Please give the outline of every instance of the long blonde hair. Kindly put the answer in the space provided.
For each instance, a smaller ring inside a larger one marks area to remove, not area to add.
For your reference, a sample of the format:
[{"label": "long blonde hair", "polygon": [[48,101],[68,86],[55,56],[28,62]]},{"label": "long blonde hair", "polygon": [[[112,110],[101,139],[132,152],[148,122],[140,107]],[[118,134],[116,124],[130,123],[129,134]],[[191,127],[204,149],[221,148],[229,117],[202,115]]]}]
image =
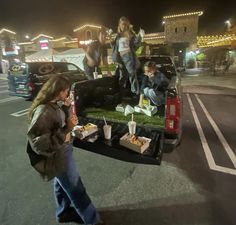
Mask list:
[{"label": "long blonde hair", "polygon": [[[135,35],[135,33],[133,29],[133,27],[130,23],[130,21],[126,16],[125,18],[124,16],[120,18],[118,24],[117,33],[121,35],[129,38],[130,40],[131,38],[131,37]],[[123,21],[124,22],[126,26],[125,25],[125,29],[126,30],[122,31],[120,25]]]},{"label": "long blonde hair", "polygon": [[67,77],[60,75],[54,75],[45,83],[35,99],[34,100],[29,110],[28,117],[29,121],[33,120],[32,119],[34,110],[40,105],[43,104],[47,104],[51,101],[55,99],[60,93],[60,92],[65,90],[69,88],[71,84],[68,78],[69,77]]}]

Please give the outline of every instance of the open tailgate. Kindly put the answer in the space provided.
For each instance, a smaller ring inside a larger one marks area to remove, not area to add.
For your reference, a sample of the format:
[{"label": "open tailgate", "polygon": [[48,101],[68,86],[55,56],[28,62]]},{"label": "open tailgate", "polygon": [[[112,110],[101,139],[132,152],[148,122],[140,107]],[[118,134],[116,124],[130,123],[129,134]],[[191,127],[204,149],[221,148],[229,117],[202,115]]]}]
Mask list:
[{"label": "open tailgate", "polygon": [[[124,161],[137,163],[148,164],[160,165],[162,156],[164,135],[164,129],[160,129],[146,126],[137,125],[136,131],[136,135],[146,137],[151,139],[149,147],[143,154],[135,152],[120,145],[119,142],[120,138],[126,133],[128,132],[128,128],[127,123],[111,120],[107,117],[106,117],[108,125],[112,125],[112,137],[110,141],[105,140],[103,132],[103,128],[104,122],[101,118],[97,118],[89,117],[86,115],[80,114],[81,110],[78,116],[80,125],[84,125],[88,123],[92,123],[97,125],[98,129],[98,138],[95,142],[91,143],[87,139],[81,140],[76,137],[74,139],[73,144],[75,147],[120,160]],[[106,83],[112,84],[114,78],[101,78],[101,79],[89,81],[85,81],[76,83],[72,86],[72,91],[74,94],[76,109],[80,107],[84,108],[84,104],[81,106],[81,102],[85,103],[89,93],[90,96],[92,91],[91,87],[93,84],[95,88],[100,85],[106,85]],[[83,100],[83,96],[87,96]],[[110,88],[113,89],[112,85]],[[86,90],[90,90],[88,91],[85,93]]]}]

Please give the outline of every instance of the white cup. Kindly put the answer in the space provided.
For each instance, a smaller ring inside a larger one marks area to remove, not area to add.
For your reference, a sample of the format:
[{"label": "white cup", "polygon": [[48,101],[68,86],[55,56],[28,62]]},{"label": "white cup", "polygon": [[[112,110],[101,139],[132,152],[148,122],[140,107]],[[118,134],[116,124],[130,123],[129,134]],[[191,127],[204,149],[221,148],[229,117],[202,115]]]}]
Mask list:
[{"label": "white cup", "polygon": [[134,121],[129,121],[128,124],[129,132],[132,136],[133,135],[136,133],[136,122]]},{"label": "white cup", "polygon": [[93,72],[93,76],[95,80],[96,79],[98,78],[98,72]]},{"label": "white cup", "polygon": [[103,128],[105,140],[106,139],[108,140],[111,139],[111,134],[112,126],[110,125],[104,125]]}]

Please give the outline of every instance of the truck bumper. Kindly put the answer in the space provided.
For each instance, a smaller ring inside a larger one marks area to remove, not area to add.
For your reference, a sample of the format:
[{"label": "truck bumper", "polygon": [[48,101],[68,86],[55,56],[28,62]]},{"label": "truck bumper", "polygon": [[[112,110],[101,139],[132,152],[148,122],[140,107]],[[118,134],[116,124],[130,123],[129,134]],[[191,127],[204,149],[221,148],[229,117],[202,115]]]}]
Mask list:
[{"label": "truck bumper", "polygon": [[179,143],[179,139],[178,138],[174,139],[169,139],[165,138],[164,141],[163,152],[167,153],[171,152],[176,148]]}]

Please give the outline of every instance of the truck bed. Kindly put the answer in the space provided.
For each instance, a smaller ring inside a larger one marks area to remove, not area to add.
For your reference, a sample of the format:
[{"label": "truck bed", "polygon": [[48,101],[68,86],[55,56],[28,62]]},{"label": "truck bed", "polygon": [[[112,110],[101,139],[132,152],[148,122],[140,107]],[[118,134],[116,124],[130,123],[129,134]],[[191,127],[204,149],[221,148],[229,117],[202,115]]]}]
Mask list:
[{"label": "truck bed", "polygon": [[[98,139],[92,143],[87,139],[82,140],[75,138],[73,143],[75,147],[121,160],[131,162],[160,165],[161,161],[163,147],[164,133],[165,117],[159,112],[155,115],[151,117],[144,114],[134,113],[134,119],[137,123],[136,134],[138,136],[150,138],[151,142],[149,148],[142,154],[135,152],[120,145],[119,142],[120,138],[128,132],[128,127],[127,123],[131,120],[131,114],[125,117],[124,113],[116,111],[115,109],[118,104],[135,106],[138,105],[139,99],[133,97],[130,91],[121,91],[118,85],[118,81],[116,77],[106,77],[100,79],[92,80],[76,83],[72,89],[74,92],[75,103],[77,116],[79,117],[79,124],[84,125],[88,123],[96,124],[98,128]],[[108,124],[112,126],[112,137],[110,141],[106,141],[104,138],[103,127],[104,123],[103,116],[105,117]]]}]

